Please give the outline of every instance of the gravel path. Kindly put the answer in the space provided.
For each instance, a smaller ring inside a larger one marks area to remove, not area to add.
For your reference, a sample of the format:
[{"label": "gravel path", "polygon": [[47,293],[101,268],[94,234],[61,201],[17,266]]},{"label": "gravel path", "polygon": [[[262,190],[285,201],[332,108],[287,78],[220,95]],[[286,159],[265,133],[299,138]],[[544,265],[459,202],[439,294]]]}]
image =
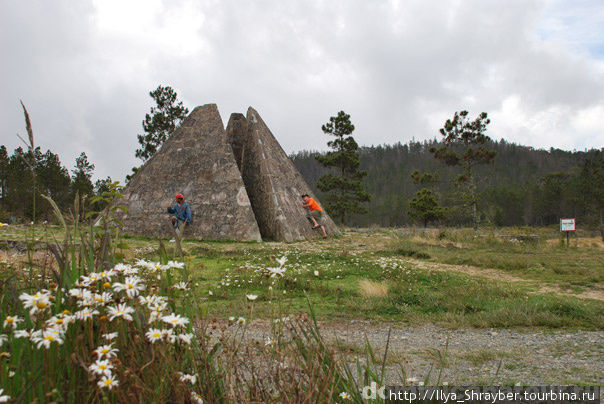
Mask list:
[{"label": "gravel path", "polygon": [[[403,377],[402,366],[406,378],[414,378],[423,382],[433,366],[430,380],[435,383],[441,368],[441,380],[453,385],[487,384],[491,385],[520,383],[528,385],[563,384],[581,384],[604,385],[604,331],[555,331],[470,329],[452,330],[430,325],[392,328],[386,368],[388,383],[400,384]],[[388,334],[388,325],[378,326],[371,322],[350,320],[352,321],[319,322],[321,333],[329,344],[335,348],[339,342],[340,349],[352,361],[364,356],[365,336],[379,356],[383,356]],[[254,321],[248,328],[248,338],[264,341],[270,327],[267,321]]]}]

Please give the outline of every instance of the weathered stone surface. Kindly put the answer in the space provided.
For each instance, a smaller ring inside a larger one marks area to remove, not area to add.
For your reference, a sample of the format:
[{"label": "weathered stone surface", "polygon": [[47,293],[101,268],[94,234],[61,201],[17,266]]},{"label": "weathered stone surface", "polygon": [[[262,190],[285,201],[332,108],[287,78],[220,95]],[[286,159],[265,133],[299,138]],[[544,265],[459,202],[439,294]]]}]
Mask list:
[{"label": "weathered stone surface", "polygon": [[[227,127],[227,138],[231,145],[247,191],[262,237],[283,241],[289,241],[309,238],[320,237],[320,233],[312,229],[306,217],[306,210],[300,206],[300,195],[307,193],[320,202],[311,192],[309,187],[257,112],[250,107],[245,118],[242,114],[232,114]],[[324,224],[329,235],[337,232],[337,227],[324,211],[325,215]]]},{"label": "weathered stone surface", "polygon": [[174,205],[174,194],[183,192],[186,201],[191,207],[193,219],[184,234],[185,238],[261,240],[260,233],[238,168],[231,147],[227,141],[222,120],[215,104],[208,104],[194,109],[154,156],[147,161],[130,182],[124,191],[125,201],[129,212],[123,217],[126,232],[137,235],[171,237],[172,231],[168,224],[170,215],[166,213],[166,207]]}]

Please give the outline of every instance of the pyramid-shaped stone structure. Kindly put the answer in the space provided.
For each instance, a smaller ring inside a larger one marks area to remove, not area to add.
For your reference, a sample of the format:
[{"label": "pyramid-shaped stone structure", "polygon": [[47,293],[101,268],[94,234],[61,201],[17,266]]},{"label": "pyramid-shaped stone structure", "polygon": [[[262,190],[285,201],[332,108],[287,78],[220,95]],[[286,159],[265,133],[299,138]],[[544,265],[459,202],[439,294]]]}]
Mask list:
[{"label": "pyramid-shaped stone structure", "polygon": [[[227,128],[227,141],[231,144],[236,161],[241,173],[262,237],[282,241],[289,241],[319,237],[318,231],[312,229],[306,217],[306,209],[299,205],[302,201],[300,195],[309,194],[321,205],[320,201],[313,195],[310,188],[257,112],[250,106],[246,116],[236,113],[231,115]],[[324,224],[329,235],[337,232],[337,227],[324,210]]]},{"label": "pyramid-shaped stone structure", "polygon": [[223,123],[216,105],[210,104],[195,108],[178,129],[166,140],[161,149],[142,166],[124,190],[125,201],[128,211],[122,219],[127,233],[152,237],[172,237],[172,231],[168,223],[170,215],[166,212],[167,206],[174,206],[174,194],[181,193],[185,195],[185,201],[190,205],[193,218],[191,225],[185,229],[184,238],[251,240],[261,241],[259,229],[230,145],[227,141]]}]

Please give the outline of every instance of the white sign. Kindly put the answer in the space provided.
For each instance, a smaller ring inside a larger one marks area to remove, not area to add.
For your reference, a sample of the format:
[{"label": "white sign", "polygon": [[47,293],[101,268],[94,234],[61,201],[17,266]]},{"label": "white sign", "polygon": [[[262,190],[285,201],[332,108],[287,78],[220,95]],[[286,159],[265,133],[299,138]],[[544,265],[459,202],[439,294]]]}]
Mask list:
[{"label": "white sign", "polygon": [[560,219],[560,231],[562,232],[567,231],[575,231],[575,218],[563,218],[565,219]]}]

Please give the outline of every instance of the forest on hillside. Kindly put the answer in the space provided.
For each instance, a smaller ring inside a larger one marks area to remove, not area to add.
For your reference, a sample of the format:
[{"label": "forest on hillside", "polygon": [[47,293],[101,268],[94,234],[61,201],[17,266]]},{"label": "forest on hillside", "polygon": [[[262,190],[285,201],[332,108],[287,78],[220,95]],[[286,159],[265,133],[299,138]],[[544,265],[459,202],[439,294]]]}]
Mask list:
[{"label": "forest on hillside", "polygon": [[[496,151],[496,156],[491,164],[476,167],[476,176],[478,180],[480,224],[498,226],[535,225],[541,226],[559,223],[559,218],[574,217],[582,225],[597,227],[601,220],[604,201],[604,165],[603,150],[567,151],[558,149],[542,150],[506,142],[487,141],[484,147]],[[436,140],[422,142],[412,141],[406,144],[384,145],[359,148],[362,169],[368,172],[362,184],[371,197],[366,214],[350,216],[346,224],[353,226],[402,226],[418,223],[408,215],[409,202],[423,186],[415,184],[411,177],[413,171],[438,173],[438,180],[432,187],[441,206],[445,207],[446,215],[439,223],[455,226],[472,225],[471,213],[463,201],[463,196],[454,181],[461,172],[461,168],[447,166],[435,158],[429,148],[442,146]],[[289,157],[321,200],[322,194],[316,187],[317,179],[329,171],[316,161],[317,152],[301,151]]]},{"label": "forest on hillside", "polygon": [[[574,217],[579,225],[595,228],[601,225],[604,202],[604,150],[566,151],[558,149],[540,150],[503,141],[497,142],[488,141],[484,146],[497,152],[492,164],[476,166],[476,177],[478,181],[480,224],[496,226],[531,225],[553,225],[559,223],[559,218]],[[408,215],[409,203],[424,185],[416,185],[410,176],[413,171],[438,173],[438,181],[431,186],[446,215],[439,221],[431,221],[430,225],[471,226],[471,213],[464,202],[462,193],[455,183],[455,178],[461,173],[461,168],[447,166],[435,158],[429,149],[440,144],[435,141],[412,141],[406,144],[360,147],[361,169],[368,172],[363,181],[364,188],[371,196],[367,214],[349,216],[346,225],[367,227],[373,225],[388,227],[423,224]],[[33,153],[17,147],[11,155],[4,146],[0,146],[0,221],[31,221],[34,217],[34,185],[36,190],[35,217],[41,220],[52,219],[52,207],[42,198],[42,194],[51,196],[63,211],[71,209],[75,195],[91,197],[107,191],[111,182],[109,178],[92,182],[94,167],[83,152],[76,160],[72,169],[68,170],[59,160],[58,155],[49,150],[43,152],[37,147]],[[329,171],[316,161],[317,152],[301,151],[290,156],[295,165],[321,200],[324,195],[315,187],[319,177]],[[35,174],[35,185],[32,166]]]}]

